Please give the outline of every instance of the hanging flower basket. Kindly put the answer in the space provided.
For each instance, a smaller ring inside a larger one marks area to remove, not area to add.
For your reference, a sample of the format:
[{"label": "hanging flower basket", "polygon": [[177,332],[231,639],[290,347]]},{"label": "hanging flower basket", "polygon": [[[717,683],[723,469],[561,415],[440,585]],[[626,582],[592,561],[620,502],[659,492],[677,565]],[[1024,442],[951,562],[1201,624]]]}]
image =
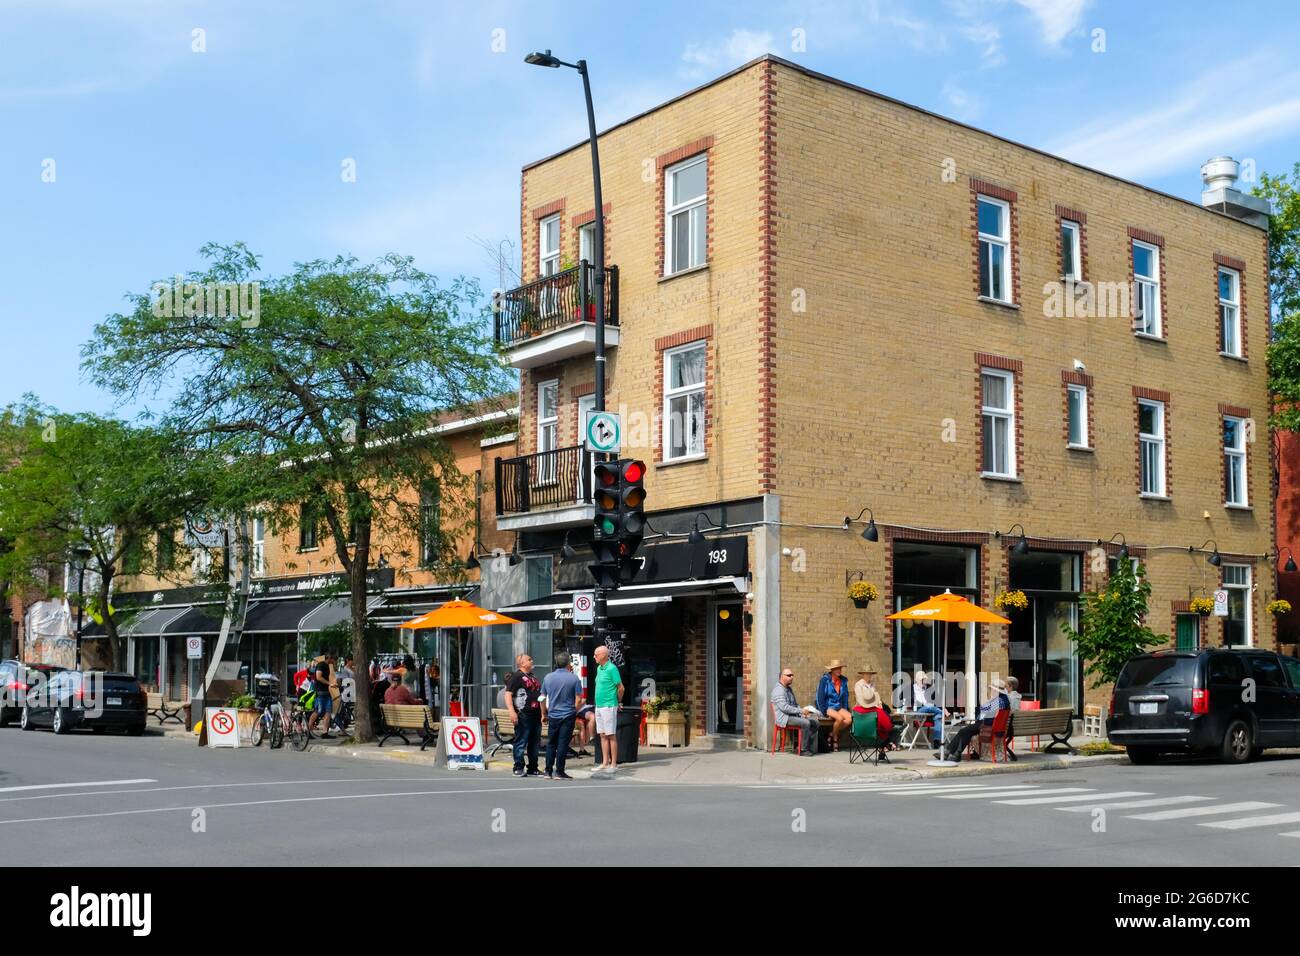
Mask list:
[{"label": "hanging flower basket", "polygon": [[1290,613],[1292,609],[1290,602],[1284,599],[1277,599],[1266,604],[1266,611],[1275,616],[1279,616]]},{"label": "hanging flower basket", "polygon": [[1004,611],[1022,611],[1028,608],[1028,599],[1022,590],[1001,591],[995,596],[994,603],[997,608]]},{"label": "hanging flower basket", "polygon": [[864,581],[855,581],[848,587],[848,596],[857,608],[867,608],[872,601],[878,598],[878,590],[874,584]]},{"label": "hanging flower basket", "polygon": [[1214,611],[1214,601],[1207,597],[1199,597],[1191,600],[1188,606],[1190,611],[1201,616],[1208,616]]}]

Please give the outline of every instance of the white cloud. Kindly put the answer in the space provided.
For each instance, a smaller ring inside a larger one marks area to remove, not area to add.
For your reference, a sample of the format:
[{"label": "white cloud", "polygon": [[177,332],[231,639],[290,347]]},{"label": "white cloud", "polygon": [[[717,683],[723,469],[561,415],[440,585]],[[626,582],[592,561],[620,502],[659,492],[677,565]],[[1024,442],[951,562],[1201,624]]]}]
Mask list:
[{"label": "white cloud", "polygon": [[699,76],[715,73],[735,67],[774,49],[773,35],[768,32],[756,32],[745,29],[735,29],[727,39],[710,43],[688,42],[681,56],[682,60],[686,65],[688,75]]},{"label": "white cloud", "polygon": [[997,26],[986,22],[978,22],[962,28],[962,34],[971,42],[981,47],[981,62],[983,66],[991,68],[1003,65],[1006,61],[1006,57],[1001,48],[1001,31]]},{"label": "white cloud", "polygon": [[985,104],[984,99],[948,80],[943,86],[941,92],[951,109],[951,113],[953,117],[968,123],[974,122],[983,114]]},{"label": "white cloud", "polygon": [[1043,41],[1050,47],[1058,47],[1065,38],[1079,29],[1084,11],[1088,7],[1090,0],[1016,0],[1020,5],[1029,11],[1038,24]]}]

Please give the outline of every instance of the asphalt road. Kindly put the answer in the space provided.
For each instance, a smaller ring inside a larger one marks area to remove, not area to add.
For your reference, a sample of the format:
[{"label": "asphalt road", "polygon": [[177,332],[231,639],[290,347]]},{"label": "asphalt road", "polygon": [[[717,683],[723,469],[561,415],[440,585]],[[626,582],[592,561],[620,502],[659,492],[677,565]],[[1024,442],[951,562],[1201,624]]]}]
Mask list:
[{"label": "asphalt road", "polygon": [[0,841],[7,865],[47,864],[74,859],[88,865],[293,865],[345,861],[378,864],[518,864],[522,854],[550,864],[695,865],[740,864],[934,865],[1142,866],[1293,865],[1300,861],[1300,757],[1268,757],[1240,768],[1192,760],[1146,767],[1112,764],[1079,769],[922,781],[879,788],[856,786],[763,787],[679,785],[637,782],[634,769],[616,781],[517,779],[508,774],[436,771],[388,762],[285,750],[203,750],[177,740],[20,731],[0,728]]}]

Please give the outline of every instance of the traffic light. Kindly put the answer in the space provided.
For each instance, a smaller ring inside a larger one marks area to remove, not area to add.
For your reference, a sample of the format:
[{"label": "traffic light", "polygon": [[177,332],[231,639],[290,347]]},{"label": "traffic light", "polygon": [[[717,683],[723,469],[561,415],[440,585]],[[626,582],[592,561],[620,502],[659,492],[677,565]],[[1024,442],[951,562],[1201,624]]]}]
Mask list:
[{"label": "traffic light", "polygon": [[620,504],[620,462],[598,462],[594,467],[593,516],[593,549],[595,561],[589,568],[597,585],[604,587],[616,587],[619,582],[619,550],[622,519]]},{"label": "traffic light", "polygon": [[633,559],[643,539],[645,524],[645,494],[644,481],[646,468],[644,462],[633,459],[619,460],[619,509],[620,513],[619,558],[620,577],[624,582],[631,581],[638,569]]}]

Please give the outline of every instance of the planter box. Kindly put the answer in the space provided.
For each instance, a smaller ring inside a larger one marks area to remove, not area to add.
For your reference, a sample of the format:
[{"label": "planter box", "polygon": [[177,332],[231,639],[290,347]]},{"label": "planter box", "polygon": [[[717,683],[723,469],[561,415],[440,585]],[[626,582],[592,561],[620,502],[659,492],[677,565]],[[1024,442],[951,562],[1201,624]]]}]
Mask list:
[{"label": "planter box", "polygon": [[261,717],[261,711],[254,709],[238,709],[237,714],[237,727],[240,746],[252,746],[252,729]]},{"label": "planter box", "polygon": [[648,717],[646,724],[646,746],[679,747],[686,747],[686,713],[679,711],[665,711],[654,717]]}]

